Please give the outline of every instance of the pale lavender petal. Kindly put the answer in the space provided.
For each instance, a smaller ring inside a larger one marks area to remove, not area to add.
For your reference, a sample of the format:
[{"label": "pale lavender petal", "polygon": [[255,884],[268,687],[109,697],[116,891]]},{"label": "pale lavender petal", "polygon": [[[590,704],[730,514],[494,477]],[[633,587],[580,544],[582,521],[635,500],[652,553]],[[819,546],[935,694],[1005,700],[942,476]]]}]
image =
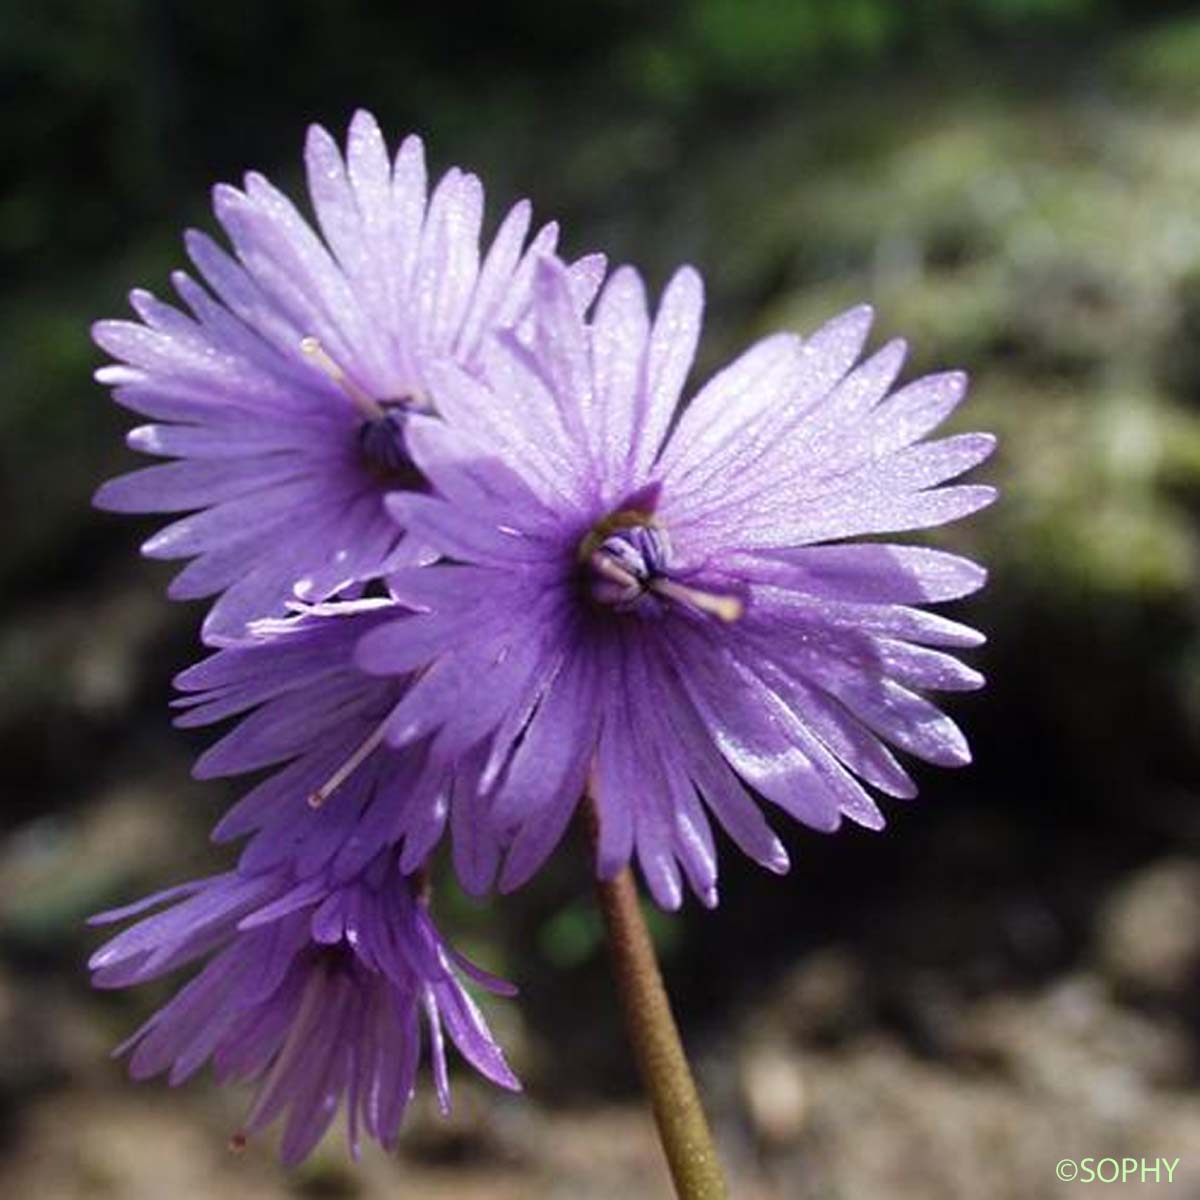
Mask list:
[{"label": "pale lavender petal", "polygon": [[592,326],[590,370],[594,380],[592,404],[581,396],[581,405],[589,431],[589,440],[607,478],[611,502],[617,502],[633,488],[628,462],[635,443],[634,434],[644,387],[647,342],[650,331],[644,285],[634,269],[622,266],[609,278],[598,300]]},{"label": "pale lavender petal", "polygon": [[[319,234],[286,195],[252,171],[240,189],[222,183],[213,192],[213,209],[233,245],[233,255],[203,233],[187,232],[186,247],[206,287],[179,271],[171,276],[185,309],[137,289],[129,297],[138,321],[98,321],[94,340],[118,361],[96,372],[118,402],[156,420],[128,437],[132,449],[181,461],[111,482],[99,491],[95,502],[114,511],[196,513],[147,542],[147,553],[199,558],[171,588],[175,598],[219,596],[202,632],[207,641],[238,636],[251,620],[280,615],[297,593],[315,601],[343,592],[358,594],[400,562],[430,562],[436,552],[398,530],[381,511],[386,494],[417,482],[402,436],[407,414],[441,409],[434,366],[443,356],[477,373],[485,350],[528,318],[537,263],[555,248],[558,228],[546,225],[523,251],[530,206],[514,206],[480,267],[483,190],[478,178],[453,168],[428,197],[423,145],[407,138],[391,164],[383,134],[369,112],[353,115],[344,153],[330,134],[314,125],[307,136],[305,167]],[[542,482],[551,494],[578,494],[580,461],[564,463],[535,438],[517,435],[548,464]],[[570,284],[585,306],[604,271],[601,263],[585,258],[570,271]],[[544,387],[528,405],[550,402]],[[501,414],[498,421],[510,432],[519,427]],[[453,388],[446,407],[461,403]]]},{"label": "pale lavender petal", "polygon": [[613,704],[607,709],[597,745],[594,795],[598,811],[598,830],[596,872],[600,879],[611,879],[628,863],[634,847],[634,806],[632,799],[638,795],[642,784],[636,777],[629,748],[632,738],[627,711],[624,706]]},{"label": "pale lavender petal", "polygon": [[592,415],[600,407],[600,401],[595,397],[587,333],[574,301],[565,268],[556,260],[547,258],[540,262],[535,273],[535,301],[540,309],[535,335],[535,351],[541,375],[556,402],[561,422],[569,439],[578,441],[595,455]]},{"label": "pale lavender petal", "polygon": [[772,560],[748,557],[743,568],[751,578],[822,597],[860,603],[911,604],[959,599],[976,591],[986,583],[987,571],[967,558],[930,548],[873,543],[799,547],[772,551]]},{"label": "pale lavender petal", "polygon": [[660,471],[670,487],[685,490],[689,479],[702,474],[704,479],[721,470],[724,463],[745,446],[748,428],[774,405],[784,403],[795,388],[800,365],[801,340],[793,335],[777,334],[761,340],[712,378],[688,405],[660,457]]},{"label": "pale lavender petal", "polygon": [[477,277],[479,260],[478,242],[483,211],[483,189],[475,176],[451,169],[436,186],[431,197],[418,253],[414,283],[415,317],[423,344],[448,352],[465,315]]},{"label": "pale lavender petal", "polygon": [[497,318],[511,286],[513,275],[520,260],[522,247],[531,222],[531,204],[523,199],[511,208],[502,223],[482,264],[470,304],[458,331],[454,348],[456,358],[463,363],[474,363],[479,344],[489,329],[503,327]]},{"label": "pale lavender petal", "polygon": [[[444,1063],[443,1026],[464,1056],[486,1079],[514,1091],[520,1087],[478,1007],[465,991],[458,970],[505,994],[510,987],[471,966],[442,941],[410,879],[400,875],[394,859],[383,855],[353,879],[335,886],[319,876],[294,886],[287,870],[246,878],[231,875],[198,882],[180,903],[117,936],[108,946],[137,946],[164,970],[201,956],[211,956],[199,974],[133,1034],[119,1052],[131,1051],[130,1071],[136,1079],[166,1072],[171,1084],[181,1084],[211,1060],[218,1081],[254,1080],[257,1088],[238,1139],[283,1120],[281,1159],[291,1166],[308,1156],[344,1104],[351,1152],[356,1154],[359,1127],[386,1146],[392,1146],[413,1087],[422,1045],[417,1013],[424,1007],[430,1019],[430,1056],[439,1103],[448,1104],[449,1086]],[[257,903],[253,929],[237,925],[247,903]],[[96,963],[112,963],[115,953],[100,951]]]},{"label": "pale lavender petal", "polygon": [[704,302],[703,282],[697,271],[683,266],[672,278],[664,292],[650,332],[646,353],[645,386],[640,398],[640,412],[635,414],[636,432],[632,440],[633,478],[645,478],[659,452],[679,402],[687,376],[692,367],[700,334]]},{"label": "pale lavender petal", "polygon": [[293,481],[301,469],[292,459],[282,457],[275,464],[265,457],[257,463],[254,472],[247,472],[245,465],[237,460],[185,460],[149,467],[109,480],[97,490],[92,502],[98,507],[115,512],[135,513],[187,511],[215,504]]},{"label": "pale lavender petal", "polygon": [[[603,282],[607,268],[607,257],[601,253],[592,253],[583,256],[570,264],[567,268],[567,275],[571,293],[577,309],[581,315],[586,312],[594,300]],[[552,247],[540,256],[552,251]]]},{"label": "pale lavender petal", "polygon": [[989,506],[997,497],[996,489],[985,485],[958,485],[900,495],[884,490],[849,491],[805,505],[775,505],[760,509],[756,516],[747,513],[747,522],[742,527],[742,545],[748,548],[781,548],[846,537],[903,532],[946,524]]},{"label": "pale lavender petal", "polygon": [[710,815],[753,857],[774,872],[787,870],[787,857],[749,790],[813,828],[833,831],[844,817],[876,830],[884,818],[867,787],[902,798],[916,791],[890,746],[947,766],[967,760],[958,728],[919,693],[977,688],[982,676],[944,650],[979,645],[976,631],[914,606],[964,597],[983,585],[984,570],[948,552],[877,543],[828,545],[838,539],[939,525],[988,504],[995,492],[978,484],[943,486],[988,457],[991,435],[968,434],[920,442],[961,396],[961,376],[933,376],[890,394],[907,352],[896,340],[858,365],[872,317],[867,307],[844,313],[804,342],[788,334],[765,339],[712,379],[680,413],[676,404],[694,355],[702,303],[701,282],[689,269],[676,276],[651,323],[640,276],[623,267],[607,282],[589,319],[562,262],[538,263],[529,313],[480,352],[477,375],[452,364],[434,367],[444,427],[413,422],[414,457],[425,470],[431,495],[390,501],[398,519],[450,561],[422,577],[401,573],[391,589],[415,614],[368,634],[356,653],[364,671],[417,678],[387,720],[390,745],[424,745],[443,770],[466,753],[484,755],[475,798],[509,844],[500,871],[500,889],[516,888],[537,869],[561,836],[586,785],[600,816],[596,870],[609,879],[636,855],[650,892],[663,908],[681,903],[684,879],[705,905],[717,903],[717,864]]}]

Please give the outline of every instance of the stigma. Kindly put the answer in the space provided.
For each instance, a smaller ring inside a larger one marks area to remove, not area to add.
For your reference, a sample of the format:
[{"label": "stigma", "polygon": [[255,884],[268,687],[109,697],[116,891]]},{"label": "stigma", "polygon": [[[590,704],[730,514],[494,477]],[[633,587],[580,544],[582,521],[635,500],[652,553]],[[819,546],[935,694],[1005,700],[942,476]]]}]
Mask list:
[{"label": "stigma", "polygon": [[704,591],[685,583],[672,575],[672,548],[667,530],[650,513],[624,509],[597,523],[580,544],[579,558],[587,594],[597,606],[619,612],[634,612],[642,616],[661,616],[673,606],[730,623],[740,618],[745,607],[737,596]]}]

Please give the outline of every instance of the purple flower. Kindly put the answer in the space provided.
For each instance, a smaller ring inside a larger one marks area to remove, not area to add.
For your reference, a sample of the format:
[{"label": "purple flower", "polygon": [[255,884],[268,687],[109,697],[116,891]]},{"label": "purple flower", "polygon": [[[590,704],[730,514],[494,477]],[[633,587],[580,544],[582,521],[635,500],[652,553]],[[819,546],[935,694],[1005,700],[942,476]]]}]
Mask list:
[{"label": "purple flower", "polygon": [[354,664],[354,649],[361,636],[396,616],[398,605],[386,600],[360,600],[314,606],[290,618],[255,622],[248,637],[232,642],[176,678],[182,691],[180,726],[198,726],[242,714],[242,720],[199,759],[194,772],[199,779],[235,775],[270,767],[278,768],[247,793],[218,824],[213,837],[221,842],[253,834],[242,854],[238,869],[252,874],[287,866],[303,878],[325,871],[336,882],[356,877],[385,847],[400,846],[400,871],[410,874],[424,865],[449,825],[452,833],[454,866],[460,882],[470,894],[484,893],[492,884],[501,853],[479,781],[484,755],[438,744],[432,739],[396,750],[384,741],[385,724],[407,689],[406,679],[370,677]]},{"label": "purple flower", "polygon": [[441,1109],[448,1112],[450,1100],[444,1033],[474,1068],[498,1086],[519,1091],[519,1084],[460,977],[463,973],[496,994],[513,995],[511,986],[474,966],[443,942],[411,880],[401,874],[392,856],[377,857],[359,879],[337,886],[320,877],[297,882],[290,872],[230,873],[186,884],[93,919],[94,923],[111,923],[172,901],[173,906],[145,918],[107,943],[90,959],[96,987],[116,988],[139,984],[212,954],[206,966],[116,1052],[131,1051],[130,1073],[139,1080],[167,1071],[172,1086],[184,1082],[210,1060],[218,1082],[258,1080],[255,1096],[234,1146],[287,1113],[280,1157],[289,1166],[308,1156],[345,1100],[351,1151],[358,1156],[360,1128],[387,1148],[395,1146],[404,1110],[413,1093],[422,1046],[421,1013],[426,1018],[429,1054]]},{"label": "purple flower", "polygon": [[[545,225],[523,251],[531,210],[524,200],[510,209],[481,263],[479,245],[484,193],[478,178],[452,168],[427,195],[423,146],[417,137],[405,139],[393,163],[374,118],[360,111],[351,122],[345,159],[325,129],[310,128],[305,156],[310,194],[321,236],[266,178],[251,172],[241,190],[221,184],[214,191],[215,212],[233,244],[236,258],[200,232],[186,234],[187,251],[211,293],[182,271],[171,277],[188,313],[137,289],[130,300],[141,322],[99,321],[94,340],[119,362],[96,373],[120,403],[156,422],[131,431],[128,444],[139,451],[176,460],[111,480],[95,496],[99,507],[122,512],[194,513],[167,526],[142,546],[150,557],[194,559],[171,583],[170,594],[178,600],[220,595],[203,626],[206,638],[238,634],[249,620],[278,614],[293,595],[317,601],[384,572],[390,564],[421,561],[426,548],[407,539],[383,511],[380,499],[390,490],[421,485],[407,452],[405,429],[410,415],[437,406],[430,363],[445,356],[472,370],[490,333],[518,325],[527,309],[534,262],[556,245],[557,226]],[[573,269],[578,298],[585,305],[603,276],[603,260],[591,256]]]},{"label": "purple flower", "polygon": [[483,350],[481,379],[448,363],[435,369],[441,422],[413,422],[408,445],[435,495],[393,495],[388,503],[400,522],[451,561],[389,577],[395,596],[418,614],[384,623],[362,638],[358,661],[378,675],[420,673],[389,719],[388,739],[400,746],[434,733],[483,753],[481,788],[496,788],[493,817],[511,840],[499,884],[509,890],[528,878],[557,843],[588,780],[599,810],[598,872],[609,878],[635,854],[654,897],[667,909],[682,903],[681,871],[704,904],[715,905],[717,866],[710,814],[748,855],[775,872],[787,870],[788,858],[747,789],[811,827],[833,831],[844,816],[872,829],[884,821],[865,784],[891,796],[912,797],[915,786],[888,746],[949,767],[970,759],[961,731],[921,693],[979,687],[982,678],[942,649],[979,645],[980,634],[917,606],[964,596],[982,586],[985,571],[965,559],[931,549],[843,539],[936,526],[980,509],[995,497],[988,486],[940,486],[988,457],[995,440],[984,433],[921,441],[960,402],[967,384],[962,373],[934,374],[891,392],[906,350],[894,341],[857,366],[870,323],[869,309],[853,309],[806,339],[781,334],[762,340],[716,376],[677,414],[701,322],[702,283],[687,267],[674,276],[652,321],[638,273],[625,267],[611,276],[586,324],[561,263],[545,259],[537,271],[533,338],[499,337]]}]

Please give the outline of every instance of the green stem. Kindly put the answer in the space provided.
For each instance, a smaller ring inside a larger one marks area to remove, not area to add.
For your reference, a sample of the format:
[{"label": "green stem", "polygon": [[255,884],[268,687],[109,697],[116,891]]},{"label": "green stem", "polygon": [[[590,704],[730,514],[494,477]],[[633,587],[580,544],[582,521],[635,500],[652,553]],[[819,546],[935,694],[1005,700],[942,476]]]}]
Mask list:
[{"label": "green stem", "polygon": [[[607,933],[614,974],[632,1047],[652,1109],[664,1151],[679,1200],[725,1200],[728,1194],[713,1140],[674,1020],[631,870],[627,866],[613,880],[597,882],[597,894]],[[599,819],[593,799],[585,799],[585,813],[593,848],[597,840]]]}]

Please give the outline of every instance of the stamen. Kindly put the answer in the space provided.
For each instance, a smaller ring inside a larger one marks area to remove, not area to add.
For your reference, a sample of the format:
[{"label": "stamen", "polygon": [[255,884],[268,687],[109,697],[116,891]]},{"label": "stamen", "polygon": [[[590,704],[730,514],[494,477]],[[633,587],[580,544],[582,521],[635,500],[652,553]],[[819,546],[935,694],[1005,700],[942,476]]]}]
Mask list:
[{"label": "stamen", "polygon": [[647,608],[644,602],[647,592],[727,623],[738,621],[744,610],[743,601],[736,596],[703,591],[672,578],[672,547],[668,532],[651,513],[636,509],[616,511],[597,523],[581,541],[578,556],[587,573],[585,579],[591,599],[601,605],[621,612],[640,611],[643,616],[659,616],[660,608],[656,603]]},{"label": "stamen", "polygon": [[616,583],[621,586],[635,591],[639,590],[644,586],[642,581],[635,575],[624,568],[609,554],[601,550],[592,551],[589,561],[591,567],[598,574]]},{"label": "stamen", "polygon": [[387,724],[385,719],[333,774],[330,778],[309,796],[307,800],[308,806],[315,810],[320,809],[329,798],[378,747],[383,740]]},{"label": "stamen", "polygon": [[300,341],[300,348],[333,382],[339,386],[369,420],[379,420],[386,415],[384,408],[350,379],[339,365],[330,357],[316,337],[307,335]]},{"label": "stamen", "polygon": [[740,599],[734,596],[709,593],[679,583],[666,577],[652,578],[646,585],[648,589],[719,619],[724,622],[731,623],[739,619],[744,611],[744,605]]}]

